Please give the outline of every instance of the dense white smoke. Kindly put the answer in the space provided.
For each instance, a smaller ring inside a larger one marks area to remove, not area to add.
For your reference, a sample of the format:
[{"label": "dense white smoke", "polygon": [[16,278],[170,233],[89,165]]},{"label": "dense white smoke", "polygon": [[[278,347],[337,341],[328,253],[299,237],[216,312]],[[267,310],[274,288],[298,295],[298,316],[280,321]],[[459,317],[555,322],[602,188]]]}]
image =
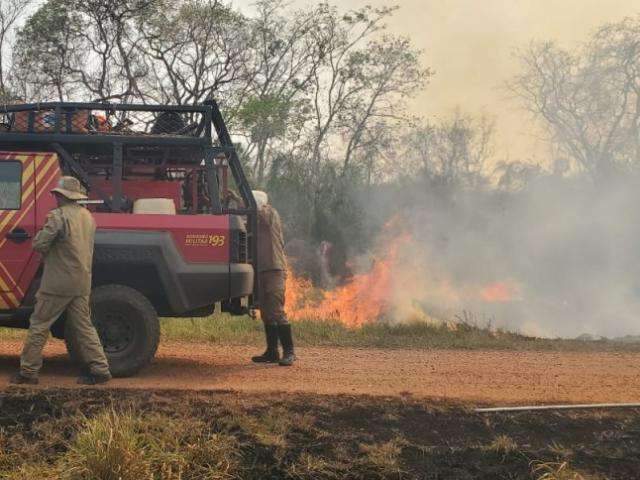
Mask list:
[{"label": "dense white smoke", "polygon": [[373,217],[384,218],[400,213],[405,229],[411,233],[411,239],[404,248],[394,272],[396,286],[392,292],[398,311],[406,315],[419,308],[439,318],[450,318],[464,310],[470,311],[479,322],[490,321],[495,326],[534,335],[572,337],[584,334],[612,337],[640,334],[640,178],[634,176],[602,182],[579,178],[569,179],[548,175],[529,185],[525,190],[515,193],[491,191],[479,192],[421,187],[385,188],[368,199]]}]

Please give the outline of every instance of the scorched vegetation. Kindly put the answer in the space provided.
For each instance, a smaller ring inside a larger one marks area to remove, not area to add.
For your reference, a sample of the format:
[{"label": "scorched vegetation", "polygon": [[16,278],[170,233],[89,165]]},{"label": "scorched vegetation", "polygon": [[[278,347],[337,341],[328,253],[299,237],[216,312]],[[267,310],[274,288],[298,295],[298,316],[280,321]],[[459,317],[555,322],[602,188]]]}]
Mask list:
[{"label": "scorched vegetation", "polygon": [[479,415],[457,405],[428,405],[405,399],[375,399],[349,396],[335,397],[272,394],[258,398],[230,393],[137,392],[88,390],[28,391],[13,389],[2,395],[0,479],[97,479],[101,480],[256,479],[507,479],[632,479],[637,472],[639,418],[637,411]]}]

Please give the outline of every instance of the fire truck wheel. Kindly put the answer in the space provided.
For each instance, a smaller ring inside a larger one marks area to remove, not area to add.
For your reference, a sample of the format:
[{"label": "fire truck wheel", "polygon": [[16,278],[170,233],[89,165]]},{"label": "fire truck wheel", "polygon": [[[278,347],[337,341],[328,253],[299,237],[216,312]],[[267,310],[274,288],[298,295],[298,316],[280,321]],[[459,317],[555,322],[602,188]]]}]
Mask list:
[{"label": "fire truck wheel", "polygon": [[[116,377],[124,377],[133,375],[150,363],[156,352],[159,343],[160,329],[157,313],[147,298],[135,289],[120,285],[106,285],[95,288],[92,292],[91,301],[92,319],[102,342],[110,367],[112,375]],[[69,355],[74,362],[83,362],[80,357],[76,339],[71,328],[65,327],[65,341]]]}]

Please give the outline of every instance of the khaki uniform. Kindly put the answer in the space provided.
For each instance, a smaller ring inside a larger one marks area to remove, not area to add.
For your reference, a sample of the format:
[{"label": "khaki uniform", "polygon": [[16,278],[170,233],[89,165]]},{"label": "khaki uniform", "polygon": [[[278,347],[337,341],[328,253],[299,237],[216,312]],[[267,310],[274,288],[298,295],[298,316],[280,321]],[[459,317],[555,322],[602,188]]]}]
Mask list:
[{"label": "khaki uniform", "polygon": [[26,377],[36,377],[42,365],[42,350],[47,340],[51,325],[66,311],[66,326],[77,338],[81,358],[93,375],[109,375],[109,367],[99,338],[90,318],[89,296],[91,291],[92,264],[95,230],[95,223],[91,214],[88,210],[74,202],[69,202],[50,212],[43,228],[33,239],[33,248],[44,256],[44,270],[40,287],[36,295],[36,305],[30,319],[30,326],[21,357],[21,374]]},{"label": "khaki uniform", "polygon": [[269,205],[264,205],[258,211],[258,248],[259,272],[274,271],[286,271],[286,258],[284,248],[284,242],[281,219],[277,211]]},{"label": "khaki uniform", "polygon": [[260,300],[261,304],[260,311],[262,320],[268,325],[284,325],[288,324],[284,308],[285,298],[286,262],[281,221],[278,212],[269,205],[264,205],[258,211],[258,257]]}]

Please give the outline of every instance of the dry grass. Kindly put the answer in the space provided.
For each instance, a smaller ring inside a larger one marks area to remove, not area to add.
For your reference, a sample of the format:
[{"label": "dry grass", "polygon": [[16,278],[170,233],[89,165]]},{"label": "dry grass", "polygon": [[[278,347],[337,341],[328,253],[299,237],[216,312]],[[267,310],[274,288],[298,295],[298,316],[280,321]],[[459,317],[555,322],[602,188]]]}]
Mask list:
[{"label": "dry grass", "polygon": [[555,455],[562,458],[567,458],[571,457],[574,453],[572,449],[566,447],[561,444],[556,442],[552,442],[548,447],[551,452]]},{"label": "dry grass", "polygon": [[583,476],[573,470],[567,462],[548,462],[534,461],[532,464],[532,473],[536,480],[586,480]]},{"label": "dry grass", "polygon": [[218,480],[238,478],[240,463],[239,445],[235,438],[227,434],[211,432],[205,423],[197,419],[175,419],[159,414],[152,414],[138,420],[138,428],[145,440],[147,455],[155,477],[164,480],[197,480],[203,478],[214,480]]},{"label": "dry grass", "polygon": [[290,478],[303,480],[303,479],[326,478],[339,478],[339,476],[335,475],[331,463],[321,457],[305,451],[300,454],[298,461],[289,465],[286,470],[287,474]]},{"label": "dry grass", "polygon": [[261,444],[275,449],[274,454],[279,458],[283,457],[290,445],[289,437],[292,432],[316,434],[314,427],[314,417],[308,413],[304,413],[292,415],[287,409],[281,406],[274,406],[254,415],[249,416],[240,410],[235,410],[230,418],[223,422],[232,428],[240,428]]},{"label": "dry grass", "polygon": [[111,409],[92,418],[88,418],[83,421],[73,441],[63,462],[65,466],[65,475],[71,480],[97,479],[104,480],[145,480],[151,478],[151,465],[145,454],[145,447],[143,438],[136,428],[137,421],[131,412],[118,412]]},{"label": "dry grass", "polygon": [[510,437],[506,435],[502,434],[495,437],[491,443],[485,447],[487,451],[503,455],[507,455],[518,451],[518,446],[516,442]]},{"label": "dry grass", "polygon": [[404,472],[401,466],[400,456],[404,445],[406,445],[406,441],[400,437],[396,437],[386,442],[360,445],[360,451],[362,455],[358,460],[361,470],[367,472],[364,478],[378,478],[382,479],[395,478],[401,478]]},{"label": "dry grass", "polygon": [[[0,451],[0,479],[92,480],[229,480],[243,478],[240,446],[236,437],[220,432],[212,432],[203,421],[193,418],[175,419],[163,414],[149,414],[141,415],[130,410],[118,410],[110,407],[91,417],[66,417],[66,423],[71,425],[71,437],[63,444],[59,444],[61,431],[47,427],[60,423],[54,419],[34,424],[32,432],[41,442],[28,441],[20,434],[11,439],[11,452],[4,450]],[[43,451],[42,446],[59,445],[51,452]],[[42,459],[54,460],[49,463]],[[55,454],[59,449],[63,454]]]},{"label": "dry grass", "polygon": [[35,463],[31,464],[27,463],[23,463],[14,470],[4,473],[0,477],[4,480],[32,480],[41,479],[54,480],[63,478],[63,473],[59,467],[55,465],[51,465],[44,463]]}]

